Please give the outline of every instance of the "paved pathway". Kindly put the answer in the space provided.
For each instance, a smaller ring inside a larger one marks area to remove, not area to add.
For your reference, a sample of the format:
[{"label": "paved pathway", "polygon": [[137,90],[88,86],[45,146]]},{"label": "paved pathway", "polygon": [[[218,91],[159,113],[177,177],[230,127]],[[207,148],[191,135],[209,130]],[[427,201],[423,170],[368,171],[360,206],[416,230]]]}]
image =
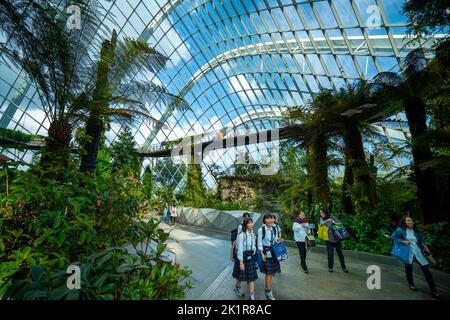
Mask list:
[{"label": "paved pathway", "polygon": [[[289,260],[281,263],[282,273],[275,276],[273,283],[273,291],[276,298],[290,300],[329,299],[353,299],[364,300],[405,299],[409,300],[420,299],[432,299],[426,282],[421,274],[415,275],[415,280],[418,291],[413,293],[407,286],[403,269],[392,265],[377,263],[381,271],[381,289],[368,290],[366,283],[368,278],[367,267],[373,263],[346,256],[346,263],[350,273],[343,273],[339,267],[338,259],[335,253],[335,270],[332,274],[327,271],[327,258],[325,254],[314,248],[308,253],[307,262],[310,273],[305,275],[300,267],[298,249],[288,247]],[[228,235],[203,228],[182,226],[178,224],[174,229],[164,225],[165,229],[172,230],[168,248],[176,253],[178,263],[189,266],[193,272],[190,278],[194,288],[188,291],[185,299],[241,300],[233,293],[234,280],[231,276],[233,265],[229,258],[230,254],[230,244]],[[264,274],[259,273],[259,278],[255,284],[255,295],[257,300],[265,300],[264,289]],[[450,276],[437,284],[442,298],[447,300],[450,296]],[[246,290],[246,283],[241,286]]]}]

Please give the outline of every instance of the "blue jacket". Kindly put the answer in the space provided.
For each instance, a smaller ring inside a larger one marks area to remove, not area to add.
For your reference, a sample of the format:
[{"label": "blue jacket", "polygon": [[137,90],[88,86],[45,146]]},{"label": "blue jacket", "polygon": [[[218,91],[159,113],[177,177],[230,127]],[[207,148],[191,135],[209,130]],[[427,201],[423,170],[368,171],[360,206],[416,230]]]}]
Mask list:
[{"label": "blue jacket", "polygon": [[[399,227],[392,233],[391,237],[395,243],[399,243],[406,240],[406,227]],[[414,234],[417,240],[417,244],[418,246],[421,250],[424,255],[425,255],[424,251],[423,246],[427,244],[427,241],[417,229],[414,229]]]}]

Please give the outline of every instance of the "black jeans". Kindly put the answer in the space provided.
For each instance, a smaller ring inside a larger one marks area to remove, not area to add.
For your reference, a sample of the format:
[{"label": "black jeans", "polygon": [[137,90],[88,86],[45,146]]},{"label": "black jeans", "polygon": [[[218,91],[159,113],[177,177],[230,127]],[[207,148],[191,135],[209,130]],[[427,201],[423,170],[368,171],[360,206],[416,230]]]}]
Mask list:
[{"label": "black jeans", "polygon": [[434,280],[430,271],[428,265],[423,266],[419,263],[415,257],[414,256],[413,263],[409,264],[405,264],[405,269],[407,280],[410,285],[414,285],[413,274],[413,265],[414,261],[416,261],[420,267],[432,292],[436,291],[436,286]]},{"label": "black jeans", "polygon": [[301,263],[301,267],[302,267],[304,271],[308,270],[306,263],[306,242],[296,242],[299,251]]},{"label": "black jeans", "polygon": [[341,242],[333,243],[327,240],[328,263],[328,269],[333,269],[334,261],[334,248],[336,248],[336,251],[338,255],[342,269],[346,269],[344,255],[343,256],[342,244]]},{"label": "black jeans", "polygon": [[170,219],[172,223],[173,224],[177,223],[177,217],[175,216],[171,216]]}]

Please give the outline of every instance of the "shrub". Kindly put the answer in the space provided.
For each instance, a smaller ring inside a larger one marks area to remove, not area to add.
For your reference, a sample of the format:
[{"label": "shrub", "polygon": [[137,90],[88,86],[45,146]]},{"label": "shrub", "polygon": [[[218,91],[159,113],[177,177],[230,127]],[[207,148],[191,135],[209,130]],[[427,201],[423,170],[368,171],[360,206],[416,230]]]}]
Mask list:
[{"label": "shrub", "polygon": [[338,217],[344,224],[353,238],[343,242],[344,249],[350,249],[369,252],[373,253],[390,254],[392,246],[392,242],[390,238],[391,233],[394,231],[389,223],[389,216],[379,209],[375,209],[371,212],[355,216],[346,215],[342,215]]},{"label": "shrub", "polygon": [[428,246],[431,252],[437,263],[435,267],[444,271],[448,273],[450,272],[450,224],[447,222],[443,222],[439,223],[436,223],[423,226],[419,226],[419,228],[423,233],[428,242]]},{"label": "shrub", "polygon": [[[135,299],[173,299],[182,298],[184,290],[190,286],[189,282],[183,285],[178,283],[189,275],[189,269],[177,269],[168,262],[160,261],[160,256],[165,247],[168,234],[159,228],[156,220],[151,220],[147,223],[139,222],[138,218],[146,208],[142,205],[144,197],[143,188],[136,179],[123,177],[118,174],[107,178],[78,173],[76,166],[72,164],[65,170],[62,182],[51,179],[42,179],[46,174],[37,165],[28,171],[16,171],[10,184],[9,193],[0,195],[0,297],[16,299]],[[71,264],[79,264],[82,268],[82,290],[77,293],[64,291],[65,286],[61,287],[65,276],[65,268]],[[126,246],[131,245],[137,248],[139,243],[145,243],[146,253],[136,250],[138,254],[129,254],[122,249]],[[154,245],[150,249],[150,239]]]}]

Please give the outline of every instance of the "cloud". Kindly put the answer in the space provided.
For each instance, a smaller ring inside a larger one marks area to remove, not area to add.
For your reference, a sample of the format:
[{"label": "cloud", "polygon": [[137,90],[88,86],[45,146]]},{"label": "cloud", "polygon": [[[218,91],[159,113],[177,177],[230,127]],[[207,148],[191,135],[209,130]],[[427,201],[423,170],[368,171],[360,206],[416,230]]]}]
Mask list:
[{"label": "cloud", "polygon": [[237,92],[244,104],[246,103],[250,104],[253,103],[257,103],[259,98],[261,97],[262,93],[254,79],[250,83],[247,79],[245,75],[241,74],[240,75],[234,76],[229,77],[229,88],[234,91]]},{"label": "cloud", "polygon": [[[161,30],[158,28],[154,35],[159,41],[156,46],[156,49],[161,51],[165,53],[170,59],[174,66],[177,66],[182,60],[187,61],[191,58],[191,49],[189,44],[183,39],[174,27],[169,17],[163,21],[160,25]],[[176,52],[178,54],[173,54]]]}]

